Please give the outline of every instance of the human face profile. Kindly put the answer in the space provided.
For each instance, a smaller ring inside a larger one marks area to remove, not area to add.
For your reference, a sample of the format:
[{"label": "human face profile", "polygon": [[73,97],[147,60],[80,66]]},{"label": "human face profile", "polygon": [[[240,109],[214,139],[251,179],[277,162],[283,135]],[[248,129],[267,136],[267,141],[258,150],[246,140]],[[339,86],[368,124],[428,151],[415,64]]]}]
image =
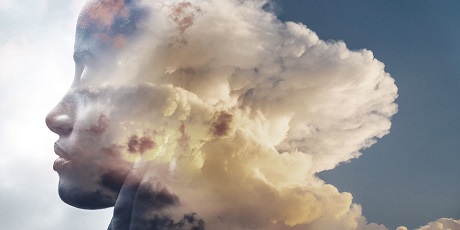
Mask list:
[{"label": "human face profile", "polygon": [[71,87],[60,102],[50,111],[46,118],[46,123],[50,130],[59,135],[59,139],[54,145],[54,151],[59,157],[54,163],[53,169],[60,175],[59,186],[59,194],[63,201],[75,207],[89,209],[106,208],[114,205],[116,198],[125,178],[132,166],[131,162],[122,157],[122,153],[126,148],[116,143],[116,135],[123,127],[122,121],[128,121],[131,114],[117,110],[117,104],[122,103],[123,98],[114,98],[113,77],[120,68],[117,62],[118,55],[129,46],[128,42],[136,37],[137,29],[136,25],[144,13],[135,3],[122,1],[92,1],[86,5],[79,16],[76,32],[75,48],[73,56],[75,63],[75,76]]},{"label": "human face profile", "polygon": [[266,1],[214,0],[185,2],[181,0],[142,2],[149,10],[144,10],[135,1],[98,0],[89,3],[82,11],[77,24],[74,58],[76,65],[75,78],[70,89],[46,119],[48,127],[59,136],[55,150],[59,157],[54,166],[60,177],[59,192],[62,200],[75,207],[93,209],[115,206],[110,229],[183,229],[187,223],[212,229],[338,229],[346,224],[357,227],[361,212],[352,205],[352,197],[323,181],[315,175],[357,157],[361,149],[366,148],[388,132],[391,117],[396,111],[397,88],[382,64],[368,51],[350,51],[343,42],[324,42],[312,31],[300,24],[281,22],[263,6]]}]

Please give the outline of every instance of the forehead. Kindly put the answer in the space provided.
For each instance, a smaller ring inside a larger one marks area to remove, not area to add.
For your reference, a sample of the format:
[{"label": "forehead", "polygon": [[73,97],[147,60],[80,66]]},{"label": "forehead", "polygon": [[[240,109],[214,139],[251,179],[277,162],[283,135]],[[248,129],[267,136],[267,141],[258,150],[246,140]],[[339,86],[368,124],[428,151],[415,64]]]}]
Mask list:
[{"label": "forehead", "polygon": [[141,32],[141,27],[142,20],[148,15],[148,10],[140,6],[139,1],[133,0],[97,0],[95,1],[90,1],[82,10],[79,16],[76,29],[75,52],[81,52],[102,53],[113,51],[124,48],[135,36]]}]

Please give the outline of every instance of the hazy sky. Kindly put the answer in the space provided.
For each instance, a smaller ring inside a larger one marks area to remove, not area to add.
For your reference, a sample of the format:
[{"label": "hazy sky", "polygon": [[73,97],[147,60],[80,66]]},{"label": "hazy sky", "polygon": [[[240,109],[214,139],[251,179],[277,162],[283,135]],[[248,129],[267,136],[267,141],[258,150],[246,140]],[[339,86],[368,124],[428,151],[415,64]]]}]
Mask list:
[{"label": "hazy sky", "polygon": [[[320,177],[340,190],[352,193],[354,203],[362,204],[364,216],[371,222],[382,224],[391,229],[403,225],[411,229],[424,225],[441,217],[460,219],[460,175],[459,130],[460,108],[458,101],[460,94],[460,31],[458,26],[460,2],[453,0],[438,1],[416,0],[397,1],[357,0],[340,1],[318,0],[279,0],[277,13],[283,21],[301,22],[314,31],[324,40],[343,40],[350,49],[368,49],[373,51],[375,57],[385,64],[385,70],[396,80],[399,96],[397,100],[399,111],[393,118],[391,132],[365,152],[361,157],[327,172],[320,173]],[[0,213],[0,228],[49,230],[60,229],[105,229],[110,220],[111,210],[93,211],[78,210],[62,203],[57,194],[57,174],[51,169],[54,159],[53,144],[57,137],[46,128],[44,120],[47,113],[65,92],[73,77],[72,51],[76,18],[84,0],[27,0],[17,1],[1,0],[0,5]]]}]

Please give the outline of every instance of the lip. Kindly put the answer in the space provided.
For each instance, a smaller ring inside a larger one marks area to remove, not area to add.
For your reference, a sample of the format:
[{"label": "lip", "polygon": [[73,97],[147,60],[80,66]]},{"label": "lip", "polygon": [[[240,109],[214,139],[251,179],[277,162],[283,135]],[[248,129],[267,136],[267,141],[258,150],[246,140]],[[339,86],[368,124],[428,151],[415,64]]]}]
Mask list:
[{"label": "lip", "polygon": [[63,158],[59,158],[55,160],[53,164],[53,170],[55,170],[57,172],[62,171],[64,169],[69,167],[71,163],[71,161],[67,159]]},{"label": "lip", "polygon": [[55,144],[54,142],[54,151],[56,154],[57,155],[62,158],[68,159],[70,158],[68,153],[56,142]]},{"label": "lip", "polygon": [[58,172],[64,169],[69,167],[71,163],[71,161],[68,156],[68,152],[64,151],[62,147],[60,147],[58,143],[55,143],[54,146],[54,151],[59,157],[59,158],[55,160],[53,165],[53,169]]}]

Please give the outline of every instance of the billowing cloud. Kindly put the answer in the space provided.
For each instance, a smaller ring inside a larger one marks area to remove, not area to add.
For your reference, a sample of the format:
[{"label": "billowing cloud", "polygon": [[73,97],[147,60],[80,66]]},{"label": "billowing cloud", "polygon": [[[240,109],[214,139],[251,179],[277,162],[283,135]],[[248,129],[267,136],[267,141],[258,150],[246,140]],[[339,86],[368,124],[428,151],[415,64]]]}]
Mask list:
[{"label": "billowing cloud", "polygon": [[[460,220],[457,220],[449,218],[442,218],[437,220],[419,228],[416,229],[419,230],[449,230],[460,229]],[[396,229],[397,230],[407,230],[407,228],[403,226],[401,226]]]},{"label": "billowing cloud", "polygon": [[460,229],[460,220],[456,220],[449,218],[442,218],[434,222],[432,222],[425,226],[419,228],[419,230],[449,230]]},{"label": "billowing cloud", "polygon": [[[180,205],[174,205],[171,218],[181,218],[184,213],[196,213],[210,229],[386,229],[380,225],[367,223],[361,212],[360,206],[352,203],[352,194],[341,193],[332,185],[324,183],[315,174],[359,156],[361,149],[369,147],[379,138],[388,133],[391,125],[390,118],[398,110],[394,101],[397,96],[397,89],[392,78],[384,70],[384,65],[373,57],[372,52],[367,50],[349,50],[343,42],[325,42],[304,25],[291,22],[281,23],[275,15],[264,10],[265,1],[175,1],[146,3],[151,10],[151,21],[145,25],[146,35],[120,58],[117,71],[102,74],[100,79],[88,81],[101,83],[102,87],[89,86],[83,94],[97,95],[91,105],[85,107],[86,122],[80,123],[74,129],[89,130],[100,125],[101,112],[110,124],[103,131],[111,134],[111,138],[96,139],[102,146],[122,146],[121,151],[128,160],[141,156],[150,166],[145,178],[147,184],[159,179],[171,192],[179,197]],[[94,144],[85,142],[88,147]]]}]

